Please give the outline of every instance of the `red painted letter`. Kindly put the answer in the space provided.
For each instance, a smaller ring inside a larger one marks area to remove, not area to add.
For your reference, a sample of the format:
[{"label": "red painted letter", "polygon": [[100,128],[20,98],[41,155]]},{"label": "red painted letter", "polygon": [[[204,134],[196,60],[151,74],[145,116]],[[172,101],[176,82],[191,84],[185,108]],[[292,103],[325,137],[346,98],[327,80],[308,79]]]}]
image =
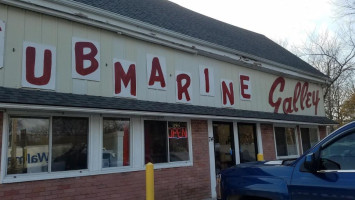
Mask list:
[{"label": "red painted letter", "polygon": [[227,105],[227,95],[230,103],[230,105],[234,105],[234,95],[233,84],[231,81],[229,84],[229,90],[228,88],[225,82],[226,81],[222,81],[222,92],[223,104],[226,105]]},{"label": "red painted letter", "polygon": [[204,71],[205,79],[206,93],[209,93],[210,89],[209,80],[209,73],[208,68],[205,68]]},{"label": "red painted letter", "polygon": [[308,91],[308,82],[305,82],[302,87],[301,94],[301,98],[300,105],[302,110],[304,110],[304,103],[306,99]]},{"label": "red painted letter", "polygon": [[127,71],[127,73],[125,73],[123,68],[120,62],[116,62],[114,65],[115,69],[115,94],[117,94],[121,93],[122,87],[121,82],[123,82],[125,88],[126,87],[127,89],[128,84],[131,83],[130,92],[130,93],[132,96],[136,96],[136,74],[135,65],[133,64],[130,65]]},{"label": "red painted letter", "polygon": [[50,50],[46,49],[44,52],[43,71],[43,75],[40,77],[36,78],[35,75],[35,65],[36,49],[33,47],[27,47],[26,50],[26,81],[34,85],[45,85],[49,83],[51,75],[52,61],[52,53]]},{"label": "red painted letter", "polygon": [[251,97],[251,95],[246,93],[245,94],[245,90],[249,89],[249,84],[245,84],[244,81],[248,81],[250,80],[249,76],[244,75],[240,75],[240,84],[241,96],[245,99],[250,99]]},{"label": "red painted letter", "polygon": [[297,83],[294,90],[293,103],[293,108],[295,112],[299,112],[298,111],[297,105],[296,105],[300,95],[301,91],[301,84],[302,83],[298,82]]},{"label": "red painted letter", "polygon": [[[178,100],[182,100],[182,95],[184,92],[186,99],[186,101],[190,101],[190,97],[188,91],[188,89],[191,83],[191,78],[186,74],[180,74],[176,76],[177,84],[177,88],[178,96]],[[186,81],[186,82],[183,86],[182,84],[182,80],[185,79]]]},{"label": "red painted letter", "polygon": [[[93,43],[89,42],[78,42],[76,43],[75,44],[75,53],[76,69],[77,73],[83,76],[90,74],[97,70],[99,65],[98,61],[95,58],[96,54],[97,56],[98,51],[96,47]],[[84,68],[84,60],[88,60],[91,62],[91,66],[87,67],[89,68]],[[91,50],[90,53],[84,55],[84,48],[88,48]]]},{"label": "red painted letter", "polygon": [[285,79],[282,77],[278,77],[274,82],[271,87],[269,94],[269,104],[273,107],[275,107],[274,112],[277,113],[282,100],[281,98],[278,98],[276,102],[273,101],[273,96],[276,88],[280,83],[280,90],[278,91],[283,92],[285,84]]},{"label": "red painted letter", "polygon": [[292,97],[287,97],[289,98],[285,98],[285,100],[283,102],[283,111],[285,114],[292,113],[293,111],[291,107]]},{"label": "red painted letter", "polygon": [[319,95],[319,90],[315,91],[313,91],[312,100],[312,102],[315,107],[315,115],[317,115],[317,112],[318,104],[320,100]]},{"label": "red painted letter", "polygon": [[[161,68],[159,60],[157,57],[154,57],[152,61],[152,67],[148,85],[150,86],[154,85],[155,82],[160,82],[161,87],[164,88],[165,88],[166,85],[164,75]],[[158,72],[158,76],[157,74]]]}]

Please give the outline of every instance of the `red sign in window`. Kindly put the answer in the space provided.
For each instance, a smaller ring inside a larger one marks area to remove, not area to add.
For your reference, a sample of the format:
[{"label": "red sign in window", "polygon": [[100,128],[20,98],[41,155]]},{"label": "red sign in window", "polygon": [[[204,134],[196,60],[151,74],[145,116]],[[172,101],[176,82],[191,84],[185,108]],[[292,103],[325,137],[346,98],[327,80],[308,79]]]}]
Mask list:
[{"label": "red sign in window", "polygon": [[187,138],[187,131],[186,127],[175,127],[173,128],[169,128],[169,138],[177,138],[175,139],[183,138]]}]

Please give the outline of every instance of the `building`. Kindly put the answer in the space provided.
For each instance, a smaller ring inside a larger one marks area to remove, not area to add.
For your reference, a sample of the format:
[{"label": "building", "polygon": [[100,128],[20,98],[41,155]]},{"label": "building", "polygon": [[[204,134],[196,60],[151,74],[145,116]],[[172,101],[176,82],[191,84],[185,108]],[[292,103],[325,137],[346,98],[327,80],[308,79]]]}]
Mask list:
[{"label": "building", "polygon": [[31,199],[35,198],[58,199],[145,199],[145,164],[152,161],[155,165],[155,199],[206,199],[215,197],[216,174],[220,170],[241,162],[254,161],[259,152],[267,160],[295,158],[326,135],[326,125],[335,123],[325,117],[322,86],[328,84],[328,77],[264,36],[201,15],[164,0],[76,0],[58,1],[36,0],[0,0],[0,78],[1,174],[0,199]]}]

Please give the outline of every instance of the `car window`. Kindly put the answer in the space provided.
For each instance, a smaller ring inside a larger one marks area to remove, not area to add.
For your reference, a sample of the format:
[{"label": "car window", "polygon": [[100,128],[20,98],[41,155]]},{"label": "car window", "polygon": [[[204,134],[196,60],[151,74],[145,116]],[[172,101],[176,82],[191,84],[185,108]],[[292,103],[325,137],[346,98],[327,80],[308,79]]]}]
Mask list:
[{"label": "car window", "polygon": [[321,170],[355,170],[355,132],[346,135],[345,136],[338,139],[334,142],[329,145],[328,145],[322,149],[321,154]]}]

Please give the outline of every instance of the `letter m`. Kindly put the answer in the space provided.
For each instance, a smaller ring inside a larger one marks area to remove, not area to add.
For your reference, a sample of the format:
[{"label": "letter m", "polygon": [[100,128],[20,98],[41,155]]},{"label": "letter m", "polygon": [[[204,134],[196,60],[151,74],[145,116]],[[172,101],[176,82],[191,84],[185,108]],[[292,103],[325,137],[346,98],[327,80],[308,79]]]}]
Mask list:
[{"label": "letter m", "polygon": [[136,97],[136,75],[135,64],[129,63],[125,61],[119,61],[114,63],[114,69],[115,95],[119,96],[128,97]]}]

